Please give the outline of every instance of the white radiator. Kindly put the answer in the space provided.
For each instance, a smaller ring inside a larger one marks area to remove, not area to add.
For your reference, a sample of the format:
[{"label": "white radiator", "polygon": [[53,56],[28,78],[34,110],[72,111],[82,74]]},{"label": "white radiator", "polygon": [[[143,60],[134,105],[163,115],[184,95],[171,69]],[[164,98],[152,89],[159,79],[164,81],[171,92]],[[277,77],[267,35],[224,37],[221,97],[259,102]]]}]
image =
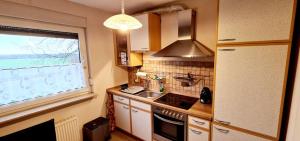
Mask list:
[{"label": "white radiator", "polygon": [[80,130],[78,125],[78,121],[77,117],[73,116],[72,117],[56,122],[55,125],[56,135],[57,141],[80,141]]}]

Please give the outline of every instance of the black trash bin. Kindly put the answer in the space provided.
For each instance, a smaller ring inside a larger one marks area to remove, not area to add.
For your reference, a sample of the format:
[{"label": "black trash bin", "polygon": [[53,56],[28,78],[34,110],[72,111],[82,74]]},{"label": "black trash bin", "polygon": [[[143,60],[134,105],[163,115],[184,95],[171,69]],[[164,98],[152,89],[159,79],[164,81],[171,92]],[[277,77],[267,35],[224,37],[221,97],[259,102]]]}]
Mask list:
[{"label": "black trash bin", "polygon": [[84,123],[83,130],[83,141],[106,141],[110,139],[110,136],[109,123],[108,119],[101,117],[98,118],[93,120],[85,124]]}]

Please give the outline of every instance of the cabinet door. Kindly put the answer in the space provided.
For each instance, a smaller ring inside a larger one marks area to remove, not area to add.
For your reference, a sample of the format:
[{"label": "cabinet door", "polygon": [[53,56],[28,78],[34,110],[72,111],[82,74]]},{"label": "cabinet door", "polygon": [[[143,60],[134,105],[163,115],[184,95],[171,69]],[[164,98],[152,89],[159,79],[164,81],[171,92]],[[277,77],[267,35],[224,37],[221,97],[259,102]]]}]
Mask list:
[{"label": "cabinet door", "polygon": [[115,102],[114,101],[115,114],[116,126],[120,128],[129,133],[131,132],[130,127],[130,115],[129,106],[127,105]]},{"label": "cabinet door", "polygon": [[269,140],[252,135],[244,133],[239,131],[233,130],[223,127],[215,125],[213,126],[212,135],[212,141],[271,141]]},{"label": "cabinet door", "polygon": [[142,28],[137,29],[130,32],[130,37],[131,51],[148,51],[150,49],[149,42],[150,44],[149,30],[149,15],[147,14],[143,14],[141,15],[135,16],[142,24],[143,25]]},{"label": "cabinet door", "polygon": [[220,41],[217,43],[234,42],[261,41],[274,40],[288,40],[289,38],[291,24],[292,18],[294,0],[220,0],[219,7],[218,39]]},{"label": "cabinet door", "polygon": [[132,124],[132,134],[146,141],[152,141],[152,125],[151,115],[150,111],[149,113],[135,108],[131,108]]},{"label": "cabinet door", "polygon": [[198,129],[197,128],[189,127],[188,130],[188,141],[209,141],[209,132]]},{"label": "cabinet door", "polygon": [[216,80],[215,94],[214,111],[214,117],[215,121],[227,124],[271,136],[276,137],[277,135],[280,111],[284,81],[287,57],[288,45],[268,45],[264,46],[256,46],[234,47],[223,47],[217,49]]}]

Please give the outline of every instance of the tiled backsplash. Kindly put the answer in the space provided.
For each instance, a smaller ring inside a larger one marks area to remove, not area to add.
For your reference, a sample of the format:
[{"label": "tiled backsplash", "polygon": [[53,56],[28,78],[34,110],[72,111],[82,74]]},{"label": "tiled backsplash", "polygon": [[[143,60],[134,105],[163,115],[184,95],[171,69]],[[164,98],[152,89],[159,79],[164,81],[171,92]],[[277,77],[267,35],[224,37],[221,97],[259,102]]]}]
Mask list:
[{"label": "tiled backsplash", "polygon": [[[211,91],[213,87],[214,69],[214,63],[212,62],[187,61],[177,61],[155,60],[144,60],[143,65],[141,68],[129,68],[128,73],[129,71],[129,84],[142,85],[143,81],[142,80],[140,84],[135,82],[136,76],[135,74],[137,71],[139,69],[144,72],[156,74],[159,76],[163,76],[166,78],[165,81],[165,87],[167,91],[175,92],[178,93],[191,96],[199,97],[199,95],[201,91],[204,86],[210,88]],[[197,78],[201,78],[199,82],[192,86],[187,87],[183,87],[180,82],[174,79],[175,76],[187,76],[188,72]],[[159,84],[157,80],[151,80],[150,85],[150,89],[153,90],[158,91],[159,89]]]}]

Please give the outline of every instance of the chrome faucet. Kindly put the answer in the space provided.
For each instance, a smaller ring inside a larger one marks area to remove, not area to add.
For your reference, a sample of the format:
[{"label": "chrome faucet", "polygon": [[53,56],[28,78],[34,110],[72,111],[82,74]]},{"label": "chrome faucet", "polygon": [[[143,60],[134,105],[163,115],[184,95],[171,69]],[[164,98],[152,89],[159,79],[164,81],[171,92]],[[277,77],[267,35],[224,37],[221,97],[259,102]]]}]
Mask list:
[{"label": "chrome faucet", "polygon": [[144,89],[147,91],[151,90],[149,88],[151,81],[151,80],[146,78],[145,80],[144,78]]},{"label": "chrome faucet", "polygon": [[143,82],[144,88],[147,92],[148,91],[150,90],[149,86],[150,87],[151,80],[157,80],[159,84],[159,90],[161,93],[164,92],[165,89],[164,86],[163,82],[164,78],[158,76],[158,75],[152,73],[148,74],[150,73],[140,72],[138,69],[138,72],[136,74],[137,76],[142,78],[144,80]]}]

